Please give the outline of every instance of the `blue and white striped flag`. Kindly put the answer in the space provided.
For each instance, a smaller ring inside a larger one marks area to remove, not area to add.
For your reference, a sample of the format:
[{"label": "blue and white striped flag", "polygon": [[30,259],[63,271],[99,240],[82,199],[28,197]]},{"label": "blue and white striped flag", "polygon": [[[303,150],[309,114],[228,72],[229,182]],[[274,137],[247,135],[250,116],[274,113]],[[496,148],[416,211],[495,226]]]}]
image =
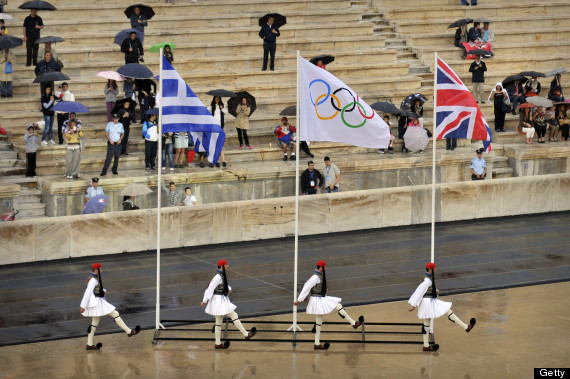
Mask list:
[{"label": "blue and white striped flag", "polygon": [[160,101],[162,108],[162,128],[164,133],[185,131],[190,133],[195,144],[195,151],[200,152],[206,152],[208,159],[211,163],[216,163],[224,145],[225,139],[225,133],[210,112],[199,99],[163,55],[162,88],[162,93]]}]

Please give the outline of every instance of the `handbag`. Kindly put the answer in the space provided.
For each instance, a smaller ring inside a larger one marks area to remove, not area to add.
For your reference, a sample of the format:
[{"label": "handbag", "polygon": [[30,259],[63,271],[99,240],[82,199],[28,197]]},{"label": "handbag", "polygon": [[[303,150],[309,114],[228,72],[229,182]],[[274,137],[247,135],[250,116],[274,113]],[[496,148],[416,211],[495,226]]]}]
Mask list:
[{"label": "handbag", "polygon": [[12,74],[13,72],[13,68],[10,62],[6,62],[5,67],[5,74]]},{"label": "handbag", "polygon": [[506,103],[507,102],[503,102],[502,107],[502,113],[508,113],[512,112],[512,110],[511,105]]}]

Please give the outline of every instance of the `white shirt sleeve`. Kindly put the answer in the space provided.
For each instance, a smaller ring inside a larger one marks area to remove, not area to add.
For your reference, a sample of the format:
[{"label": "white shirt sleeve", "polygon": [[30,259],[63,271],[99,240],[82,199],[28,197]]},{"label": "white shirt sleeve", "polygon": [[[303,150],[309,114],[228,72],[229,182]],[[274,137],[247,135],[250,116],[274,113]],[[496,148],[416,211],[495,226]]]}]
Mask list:
[{"label": "white shirt sleeve", "polygon": [[93,294],[94,289],[98,283],[97,279],[93,278],[91,278],[88,283],[83,298],[81,302],[80,307],[84,309],[88,307],[89,301],[91,297]]},{"label": "white shirt sleeve", "polygon": [[311,289],[320,282],[320,280],[319,276],[315,274],[306,282],[297,299],[300,302],[304,301],[305,299],[309,294]]},{"label": "white shirt sleeve", "polygon": [[414,307],[416,307],[419,305],[428,289],[431,284],[431,280],[430,279],[426,277],[423,282],[419,285],[408,301],[408,303]]},{"label": "white shirt sleeve", "polygon": [[203,301],[205,303],[207,303],[212,297],[214,293],[215,288],[220,284],[221,284],[223,280],[222,281],[221,275],[216,274],[210,283],[204,294]]}]

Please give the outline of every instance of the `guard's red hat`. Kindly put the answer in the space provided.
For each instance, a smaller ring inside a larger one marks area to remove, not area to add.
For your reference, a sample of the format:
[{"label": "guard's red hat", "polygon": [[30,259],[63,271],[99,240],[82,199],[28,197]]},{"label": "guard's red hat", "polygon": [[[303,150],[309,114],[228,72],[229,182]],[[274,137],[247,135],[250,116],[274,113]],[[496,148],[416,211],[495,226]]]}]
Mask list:
[{"label": "guard's red hat", "polygon": [[223,266],[228,264],[228,262],[227,261],[222,259],[223,260],[219,260],[217,264],[218,267]]},{"label": "guard's red hat", "polygon": [[436,267],[435,263],[431,262],[429,263],[427,263],[426,266],[427,269],[431,269],[436,268]]},{"label": "guard's red hat", "polygon": [[99,263],[95,263],[93,264],[92,265],[92,270],[94,270],[102,268],[102,265]]},{"label": "guard's red hat", "polygon": [[327,265],[326,261],[322,260],[320,260],[317,262],[317,266],[321,267],[325,267]]}]

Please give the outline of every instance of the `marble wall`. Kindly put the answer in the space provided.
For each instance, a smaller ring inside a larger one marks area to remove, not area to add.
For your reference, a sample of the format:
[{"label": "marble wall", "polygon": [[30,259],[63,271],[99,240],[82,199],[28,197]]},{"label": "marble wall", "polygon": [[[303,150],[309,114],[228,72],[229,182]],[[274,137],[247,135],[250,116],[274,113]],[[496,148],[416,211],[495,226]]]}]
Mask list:
[{"label": "marble wall", "polygon": [[[0,264],[6,264],[150,250],[156,250],[158,209],[146,209],[136,211],[70,216],[0,223]],[[187,207],[161,208],[161,249],[287,237],[295,234],[295,197],[282,197],[269,199],[247,200]],[[299,235],[308,235],[428,223],[431,219],[431,185],[408,186],[346,192],[327,195],[301,196],[299,200]],[[566,200],[570,189],[570,173],[526,177],[436,184],[436,221],[449,221],[570,210],[570,202]]]}]

